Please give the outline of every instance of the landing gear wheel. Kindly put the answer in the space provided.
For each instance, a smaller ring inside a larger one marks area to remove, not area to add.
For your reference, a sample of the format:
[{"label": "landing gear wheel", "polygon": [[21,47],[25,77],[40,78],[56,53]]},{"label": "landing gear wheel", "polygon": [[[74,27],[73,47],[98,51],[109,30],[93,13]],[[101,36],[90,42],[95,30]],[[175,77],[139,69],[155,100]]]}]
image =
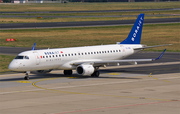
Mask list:
[{"label": "landing gear wheel", "polygon": [[29,80],[29,75],[27,75],[31,72],[30,71],[26,71],[26,77],[25,75],[24,80]]},{"label": "landing gear wheel", "polygon": [[90,76],[95,77],[99,77],[100,74],[99,71],[96,71]]},{"label": "landing gear wheel", "polygon": [[64,70],[64,75],[72,75],[73,71],[72,73],[72,70]]},{"label": "landing gear wheel", "polygon": [[24,79],[25,80],[29,80],[29,76],[25,76]]}]

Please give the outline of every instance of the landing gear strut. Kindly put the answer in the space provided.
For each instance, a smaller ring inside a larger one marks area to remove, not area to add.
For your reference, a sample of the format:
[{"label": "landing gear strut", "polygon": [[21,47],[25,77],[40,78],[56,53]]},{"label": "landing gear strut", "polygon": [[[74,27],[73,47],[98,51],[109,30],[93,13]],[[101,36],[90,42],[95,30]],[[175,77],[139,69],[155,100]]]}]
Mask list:
[{"label": "landing gear strut", "polygon": [[100,74],[98,70],[94,71],[94,73],[90,76],[95,77],[99,77]]},{"label": "landing gear strut", "polygon": [[64,70],[64,75],[72,75],[73,71],[72,73],[72,70]]},{"label": "landing gear strut", "polygon": [[24,80],[29,80],[29,75],[27,75],[31,72],[30,71],[26,71],[26,77],[25,75]]}]

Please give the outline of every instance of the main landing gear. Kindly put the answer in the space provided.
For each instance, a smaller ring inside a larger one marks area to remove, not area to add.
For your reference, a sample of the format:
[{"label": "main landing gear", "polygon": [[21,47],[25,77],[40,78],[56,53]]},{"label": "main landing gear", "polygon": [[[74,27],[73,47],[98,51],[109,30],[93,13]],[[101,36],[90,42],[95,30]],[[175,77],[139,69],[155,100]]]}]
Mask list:
[{"label": "main landing gear", "polygon": [[98,70],[94,71],[94,73],[90,76],[93,77],[99,77],[100,74]]},{"label": "main landing gear", "polygon": [[[98,70],[95,70],[93,74],[90,75],[93,77],[99,77],[100,74]],[[71,70],[64,70],[64,75],[72,75],[73,71]]]},{"label": "main landing gear", "polygon": [[31,72],[30,71],[26,71],[26,77],[25,75],[24,80],[29,80],[29,75],[27,75]]},{"label": "main landing gear", "polygon": [[91,77],[99,77],[100,73],[99,70],[98,72],[99,67],[95,67],[94,66],[95,70],[93,74],[91,74]]},{"label": "main landing gear", "polygon": [[64,75],[72,75],[73,71],[71,70],[64,70]]}]

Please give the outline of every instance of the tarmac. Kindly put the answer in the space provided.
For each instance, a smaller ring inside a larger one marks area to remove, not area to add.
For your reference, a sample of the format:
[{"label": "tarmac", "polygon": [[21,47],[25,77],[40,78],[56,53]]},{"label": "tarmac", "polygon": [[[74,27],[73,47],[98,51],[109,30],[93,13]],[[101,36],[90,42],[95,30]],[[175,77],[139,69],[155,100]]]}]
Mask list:
[{"label": "tarmac", "polygon": [[[6,74],[0,75],[0,112],[3,114],[71,114],[108,114],[112,113],[115,114],[119,113],[126,114],[170,114],[178,114],[180,111],[180,72],[180,62],[176,61],[177,62],[156,63],[133,65],[116,66],[105,68],[100,69],[101,74],[99,78],[95,78],[87,76],[77,76],[75,70],[73,76],[64,76],[61,70],[55,70],[48,74],[40,74],[34,73],[30,74],[30,80],[27,81],[23,80],[24,73],[20,73]],[[167,66],[167,68],[163,70],[158,73],[153,73],[151,72],[156,71],[162,67],[160,66]],[[173,69],[170,65],[178,65]],[[143,68],[150,71],[143,72]],[[150,67],[155,68],[149,70],[149,66]],[[171,70],[174,72],[166,72]],[[140,70],[135,70],[139,68]]]}]

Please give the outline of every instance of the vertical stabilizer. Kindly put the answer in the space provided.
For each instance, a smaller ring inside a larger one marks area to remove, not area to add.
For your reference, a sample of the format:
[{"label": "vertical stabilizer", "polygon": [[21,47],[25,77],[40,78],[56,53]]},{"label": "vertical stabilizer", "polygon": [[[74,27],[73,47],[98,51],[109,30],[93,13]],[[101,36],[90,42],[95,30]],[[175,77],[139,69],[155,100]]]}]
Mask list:
[{"label": "vertical stabilizer", "polygon": [[134,25],[131,30],[128,36],[125,40],[120,43],[121,44],[140,44],[141,39],[141,35],[142,31],[144,18],[144,14],[140,14],[137,19],[135,23],[134,24]]},{"label": "vertical stabilizer", "polygon": [[35,50],[35,44],[36,44],[35,42],[32,48],[32,50]]}]

